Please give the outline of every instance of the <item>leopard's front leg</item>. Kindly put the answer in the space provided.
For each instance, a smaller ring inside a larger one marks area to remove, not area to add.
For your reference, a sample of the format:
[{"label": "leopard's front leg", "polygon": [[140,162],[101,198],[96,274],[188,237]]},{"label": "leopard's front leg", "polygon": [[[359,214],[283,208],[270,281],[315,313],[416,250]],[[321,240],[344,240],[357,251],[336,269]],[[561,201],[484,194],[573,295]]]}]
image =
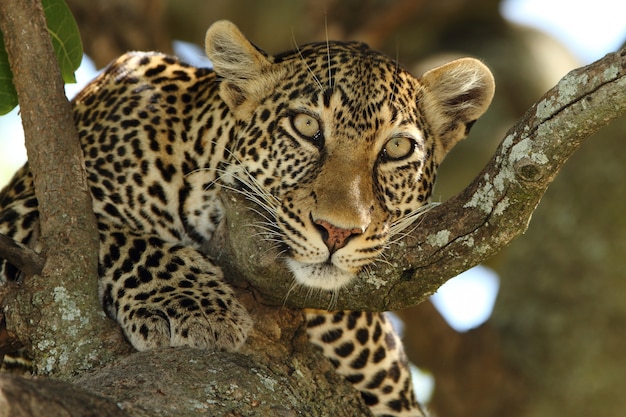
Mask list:
[{"label": "leopard's front leg", "polygon": [[109,316],[118,321],[131,344],[139,351],[168,346],[187,346],[231,350],[236,350],[243,344],[253,323],[244,307],[237,301],[231,288],[224,282],[221,270],[207,256],[192,248],[165,241],[156,236],[138,234],[127,229],[106,224],[100,219],[101,241],[100,247],[99,294],[103,307]]},{"label": "leopard's front leg", "polygon": [[401,341],[385,313],[358,312],[350,311],[329,312],[318,310],[306,310],[308,340],[322,348],[325,356],[330,359],[337,371],[341,374],[359,390],[364,401],[370,408],[373,414],[379,417],[389,416],[404,417],[425,417],[424,413],[414,396],[409,368]]}]

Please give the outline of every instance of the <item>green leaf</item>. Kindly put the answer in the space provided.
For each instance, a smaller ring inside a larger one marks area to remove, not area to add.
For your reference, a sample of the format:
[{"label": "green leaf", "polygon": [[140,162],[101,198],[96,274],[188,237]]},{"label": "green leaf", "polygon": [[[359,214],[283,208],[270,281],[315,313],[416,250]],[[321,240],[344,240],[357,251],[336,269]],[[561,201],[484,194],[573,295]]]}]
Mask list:
[{"label": "green leaf", "polygon": [[2,31],[0,31],[0,115],[8,113],[18,104],[17,94],[12,82],[13,76],[9,65],[7,52],[4,46],[4,41]]},{"label": "green leaf", "polygon": [[[42,0],[45,15],[52,44],[54,49],[64,82],[69,83],[76,82],[74,72],[80,65],[83,53],[79,30],[71,12],[67,6],[64,0]],[[4,40],[0,30],[0,115],[8,113],[18,104],[17,94],[12,81],[13,77],[9,64],[8,57],[4,44]]]},{"label": "green leaf", "polygon": [[63,79],[67,83],[75,83],[76,81],[74,74],[75,70],[79,67],[81,62],[83,53],[81,40],[79,30],[71,12],[67,6],[64,0],[42,0],[42,2],[52,43],[59,65]]}]

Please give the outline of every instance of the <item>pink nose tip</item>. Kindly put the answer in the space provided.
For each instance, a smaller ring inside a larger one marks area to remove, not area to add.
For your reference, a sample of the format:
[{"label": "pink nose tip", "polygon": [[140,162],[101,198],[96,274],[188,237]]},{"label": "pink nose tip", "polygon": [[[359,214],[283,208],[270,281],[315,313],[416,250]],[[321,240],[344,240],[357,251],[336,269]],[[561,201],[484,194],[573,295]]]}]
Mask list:
[{"label": "pink nose tip", "polygon": [[332,253],[344,247],[352,237],[362,234],[363,230],[360,228],[345,229],[334,225],[324,220],[316,220],[315,223],[322,236],[322,240]]}]

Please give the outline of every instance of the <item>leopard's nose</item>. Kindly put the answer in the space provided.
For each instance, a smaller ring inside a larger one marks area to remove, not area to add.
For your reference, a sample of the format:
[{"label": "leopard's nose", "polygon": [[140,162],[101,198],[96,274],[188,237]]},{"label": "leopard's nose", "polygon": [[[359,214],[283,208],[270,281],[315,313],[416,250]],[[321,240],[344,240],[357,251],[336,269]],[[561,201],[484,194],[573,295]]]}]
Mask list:
[{"label": "leopard's nose", "polygon": [[354,237],[363,234],[366,228],[357,227],[348,229],[336,226],[324,220],[315,220],[314,222],[316,227],[320,233],[323,241],[328,248],[331,254],[347,245],[348,241]]}]

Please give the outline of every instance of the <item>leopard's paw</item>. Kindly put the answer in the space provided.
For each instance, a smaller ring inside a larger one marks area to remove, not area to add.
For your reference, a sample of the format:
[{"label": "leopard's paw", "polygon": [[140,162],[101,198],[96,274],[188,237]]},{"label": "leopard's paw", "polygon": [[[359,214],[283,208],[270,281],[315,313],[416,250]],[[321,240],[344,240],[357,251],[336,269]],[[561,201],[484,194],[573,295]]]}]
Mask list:
[{"label": "leopard's paw", "polygon": [[248,333],[252,326],[252,321],[244,307],[235,298],[216,299],[212,300],[185,294],[174,294],[169,299],[135,306],[120,321],[127,337],[133,346],[140,351],[172,346],[188,346],[207,349],[236,350],[245,342]]}]

